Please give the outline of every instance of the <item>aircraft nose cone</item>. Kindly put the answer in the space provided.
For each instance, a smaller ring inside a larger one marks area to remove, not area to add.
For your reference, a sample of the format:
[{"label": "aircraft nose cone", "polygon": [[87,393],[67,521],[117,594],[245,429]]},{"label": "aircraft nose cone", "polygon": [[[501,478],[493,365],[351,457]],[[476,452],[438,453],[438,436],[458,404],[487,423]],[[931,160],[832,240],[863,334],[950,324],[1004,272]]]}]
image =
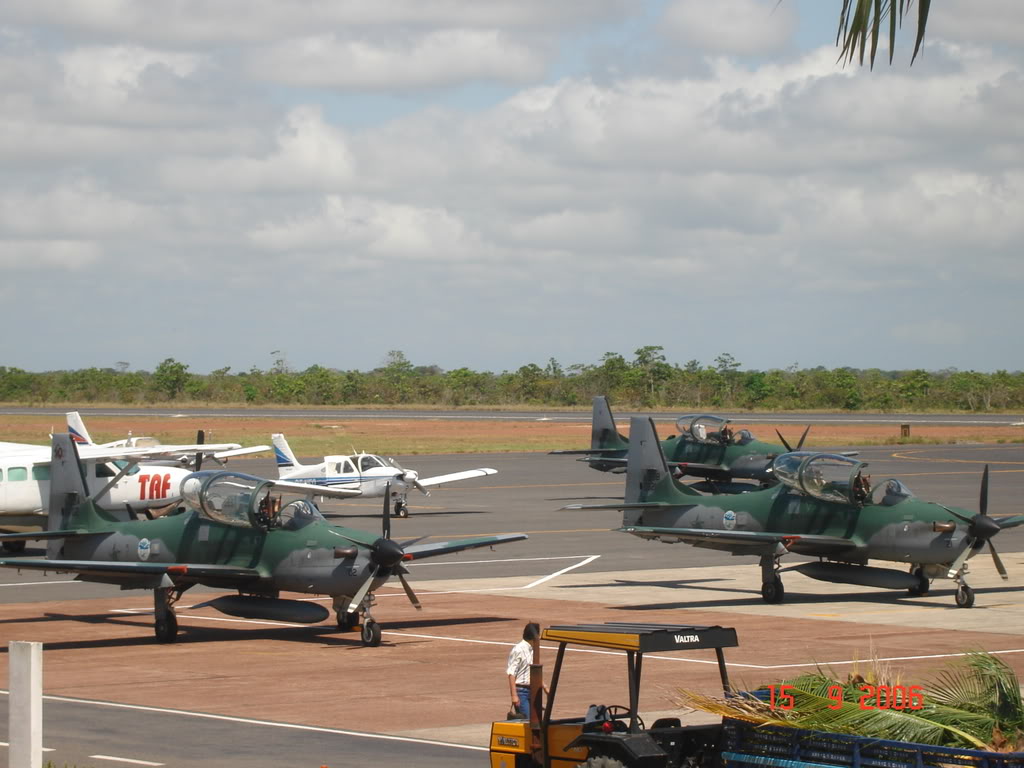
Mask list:
[{"label": "aircraft nose cone", "polygon": [[375,542],[371,555],[371,559],[379,566],[385,568],[389,568],[394,566],[401,562],[404,555],[404,551],[397,543],[390,539],[380,538]]},{"label": "aircraft nose cone", "polygon": [[987,540],[996,534],[1001,530],[998,524],[991,518],[986,515],[979,514],[972,519],[971,526],[971,534],[975,537],[983,540]]}]

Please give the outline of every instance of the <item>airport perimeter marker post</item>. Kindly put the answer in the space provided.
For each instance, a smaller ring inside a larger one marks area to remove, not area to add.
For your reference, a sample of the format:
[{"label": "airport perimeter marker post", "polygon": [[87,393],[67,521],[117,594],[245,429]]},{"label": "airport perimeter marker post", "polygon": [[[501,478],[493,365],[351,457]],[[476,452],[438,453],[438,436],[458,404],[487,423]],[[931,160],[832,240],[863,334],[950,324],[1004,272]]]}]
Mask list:
[{"label": "airport perimeter marker post", "polygon": [[9,768],[42,768],[42,642],[10,641],[9,646],[9,689],[8,705],[9,711]]}]

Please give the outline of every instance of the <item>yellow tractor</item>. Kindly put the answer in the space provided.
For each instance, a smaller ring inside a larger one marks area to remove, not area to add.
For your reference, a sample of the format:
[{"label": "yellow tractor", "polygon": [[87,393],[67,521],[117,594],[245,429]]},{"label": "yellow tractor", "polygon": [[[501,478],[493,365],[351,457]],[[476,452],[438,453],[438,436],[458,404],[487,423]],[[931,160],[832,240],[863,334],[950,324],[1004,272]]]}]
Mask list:
[{"label": "yellow tractor", "polygon": [[[678,718],[661,718],[647,728],[638,712],[643,657],[645,653],[715,649],[723,690],[728,695],[731,691],[722,649],[738,645],[735,629],[716,626],[610,623],[547,627],[539,639],[559,643],[546,707],[541,708],[543,683],[539,641],[534,641],[534,664],[531,668],[531,720],[499,720],[492,724],[490,744],[490,768],[678,768],[717,764],[718,739],[722,729],[720,724],[683,726]],[[569,645],[626,652],[629,705],[592,705],[578,717],[552,718],[562,666]]]}]

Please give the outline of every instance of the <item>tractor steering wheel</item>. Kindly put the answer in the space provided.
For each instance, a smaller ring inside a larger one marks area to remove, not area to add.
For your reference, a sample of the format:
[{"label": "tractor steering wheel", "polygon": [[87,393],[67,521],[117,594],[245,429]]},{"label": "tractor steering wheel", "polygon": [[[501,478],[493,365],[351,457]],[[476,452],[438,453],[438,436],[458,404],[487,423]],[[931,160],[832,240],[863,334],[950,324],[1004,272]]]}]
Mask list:
[{"label": "tractor steering wheel", "polygon": [[[604,713],[604,719],[608,721],[619,721],[629,718],[631,712],[628,707],[620,705],[606,705]],[[641,717],[637,714],[636,719],[641,730],[646,730],[646,727]]]}]

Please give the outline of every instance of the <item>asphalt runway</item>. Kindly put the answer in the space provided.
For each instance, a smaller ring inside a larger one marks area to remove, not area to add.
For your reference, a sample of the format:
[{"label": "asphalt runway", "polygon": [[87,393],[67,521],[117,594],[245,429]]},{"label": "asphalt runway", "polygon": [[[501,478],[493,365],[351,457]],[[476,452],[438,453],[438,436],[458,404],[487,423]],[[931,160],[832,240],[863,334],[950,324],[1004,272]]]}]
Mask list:
[{"label": "asphalt runway", "polygon": [[[82,416],[129,416],[178,418],[189,417],[303,419],[420,419],[466,421],[513,421],[532,420],[580,423],[592,421],[590,409],[573,411],[489,410],[366,409],[360,408],[342,409],[220,408],[170,408],[84,407],[78,409]],[[846,413],[811,412],[782,412],[759,413],[716,411],[715,415],[747,423],[846,424],[978,425],[991,426],[1024,425],[1024,416],[1011,414],[903,414],[860,412]],[[658,420],[674,420],[682,414],[678,411],[641,412],[613,409],[616,421],[628,423],[630,416],[649,416]],[[8,406],[0,409],[0,415],[28,415],[49,414],[63,416],[67,409]]]},{"label": "asphalt runway", "polygon": [[[760,600],[757,561],[682,545],[668,546],[609,531],[621,521],[618,512],[559,511],[560,506],[582,500],[600,503],[622,496],[623,476],[599,473],[570,458],[533,454],[475,455],[396,457],[405,465],[428,474],[489,465],[500,473],[411,497],[412,517],[393,520],[395,539],[526,532],[530,540],[411,564],[411,579],[426,609],[415,613],[398,588],[381,590],[375,614],[385,630],[385,645],[373,650],[327,626],[305,627],[230,619],[210,610],[179,612],[184,636],[173,648],[152,643],[150,594],[70,581],[68,576],[0,570],[0,639],[41,639],[45,644],[45,689],[53,695],[168,708],[185,712],[125,711],[83,703],[47,701],[47,760],[94,765],[118,764],[90,757],[99,754],[177,766],[234,765],[271,768],[282,765],[372,765],[397,761],[419,764],[480,765],[487,759],[479,751],[374,740],[341,729],[479,746],[486,740],[486,724],[502,707],[503,658],[526,617],[543,622],[630,620],[737,626],[742,646],[727,656],[735,674],[779,675],[822,661],[845,667],[873,653],[927,670],[969,646],[1002,651],[1020,673],[1024,665],[1024,527],[1001,532],[995,539],[1011,577],[1003,584],[985,553],[970,561],[978,604],[968,612],[953,607],[951,582],[936,583],[927,598],[787,576],[787,603],[770,607]],[[982,467],[991,465],[990,515],[1023,513],[1024,445],[961,445],[861,448],[873,479],[897,476],[921,497],[976,511]],[[600,660],[587,659],[575,683],[586,689],[572,705],[621,699]],[[380,499],[324,505],[331,521],[371,531],[380,525]],[[654,708],[670,707],[675,668],[666,660],[648,674],[660,682],[649,700]],[[713,676],[695,660],[678,683],[713,685]],[[257,475],[275,472],[270,460],[235,460],[230,467]],[[195,719],[195,712],[267,722]],[[285,728],[271,723],[325,727],[330,733]]]}]

